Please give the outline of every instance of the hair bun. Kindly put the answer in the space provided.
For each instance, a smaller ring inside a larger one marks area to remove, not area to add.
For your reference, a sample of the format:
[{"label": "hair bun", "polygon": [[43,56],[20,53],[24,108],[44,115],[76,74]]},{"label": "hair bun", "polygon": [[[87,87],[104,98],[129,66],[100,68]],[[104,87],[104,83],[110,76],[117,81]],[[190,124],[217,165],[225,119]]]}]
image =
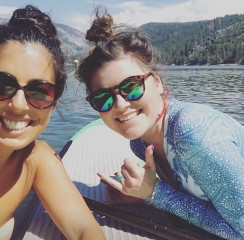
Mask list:
[{"label": "hair bun", "polygon": [[56,29],[54,25],[52,24],[51,20],[48,15],[45,14],[38,9],[30,5],[27,5],[26,8],[20,9],[15,10],[12,17],[11,18],[8,25],[12,28],[19,28],[26,29],[26,31],[34,31],[35,33],[43,35],[47,37],[53,37],[57,35]]},{"label": "hair bun", "polygon": [[98,43],[99,42],[106,42],[110,40],[112,38],[113,34],[113,20],[112,16],[106,13],[106,11],[105,10],[105,14],[101,16],[99,14],[99,9],[97,9],[96,13],[96,17],[92,24],[91,28],[87,31],[86,35],[86,39],[92,42]]}]

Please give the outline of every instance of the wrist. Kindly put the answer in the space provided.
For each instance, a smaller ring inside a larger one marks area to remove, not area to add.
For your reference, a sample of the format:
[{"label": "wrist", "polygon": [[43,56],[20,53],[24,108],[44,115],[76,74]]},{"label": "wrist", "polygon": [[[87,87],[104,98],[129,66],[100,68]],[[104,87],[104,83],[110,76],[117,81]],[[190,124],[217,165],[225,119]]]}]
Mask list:
[{"label": "wrist", "polygon": [[145,199],[144,198],[144,203],[149,204],[147,205],[152,205],[155,197],[156,193],[157,186],[160,180],[161,179],[157,178],[154,184],[153,190],[151,194]]}]

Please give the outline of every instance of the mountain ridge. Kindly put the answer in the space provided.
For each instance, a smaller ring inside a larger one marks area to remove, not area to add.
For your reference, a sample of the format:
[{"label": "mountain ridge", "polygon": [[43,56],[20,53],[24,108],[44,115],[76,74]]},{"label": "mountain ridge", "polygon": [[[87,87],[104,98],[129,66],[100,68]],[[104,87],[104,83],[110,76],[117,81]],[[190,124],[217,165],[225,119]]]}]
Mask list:
[{"label": "mountain ridge", "polygon": [[[217,64],[235,63],[240,64],[244,64],[244,14],[232,14],[210,20],[187,22],[181,23],[177,22],[173,23],[163,23],[151,22],[140,26],[136,29],[145,33],[151,40],[154,47],[158,50],[164,64],[170,65],[172,64],[176,65]],[[85,38],[85,33],[82,32],[68,25],[60,23],[55,23],[56,28],[62,44],[62,48],[67,62],[74,62],[74,60],[80,60],[85,56],[90,45]],[[0,18],[0,23],[6,22],[8,20]]]},{"label": "mountain ridge", "polygon": [[[85,34],[78,30],[68,25],[60,23],[54,23],[55,26],[59,37],[61,42],[61,47],[67,60],[69,60],[75,58],[78,54],[78,56],[82,55],[86,52],[89,47],[89,45],[85,38]],[[0,18],[0,24],[4,24],[9,20],[7,19]]]},{"label": "mountain ridge", "polygon": [[244,64],[244,47],[243,43],[244,37],[244,14],[234,14],[232,15],[227,15],[224,17],[219,17],[212,20],[208,20],[182,23],[148,23],[139,27],[143,32],[151,38],[152,43],[158,50],[165,64],[185,65],[208,64],[216,64],[235,63]]}]

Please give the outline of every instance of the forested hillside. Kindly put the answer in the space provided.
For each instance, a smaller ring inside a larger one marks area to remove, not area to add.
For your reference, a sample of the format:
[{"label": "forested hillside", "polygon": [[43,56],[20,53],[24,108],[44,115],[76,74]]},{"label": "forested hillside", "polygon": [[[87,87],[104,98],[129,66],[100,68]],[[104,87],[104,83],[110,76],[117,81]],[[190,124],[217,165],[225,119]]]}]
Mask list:
[{"label": "forested hillside", "polygon": [[159,51],[165,64],[173,64],[180,65],[184,64],[188,65],[205,64],[229,64],[233,63],[244,64],[244,14],[240,15],[229,15],[211,20],[183,23],[150,23],[143,25],[140,27],[151,39],[154,45]]},{"label": "forested hillside", "polygon": [[[183,23],[150,23],[140,26],[139,29],[146,33],[151,39],[153,44],[158,50],[165,64],[185,65],[208,64],[228,64],[235,63],[244,65],[244,14],[240,15],[229,15],[211,20]],[[56,25],[62,44],[62,48],[66,56],[66,61],[72,63],[76,59],[82,59],[86,54],[89,47],[88,43],[85,38],[85,34],[67,25],[57,23]],[[0,24],[7,21],[6,19],[0,19]]]}]

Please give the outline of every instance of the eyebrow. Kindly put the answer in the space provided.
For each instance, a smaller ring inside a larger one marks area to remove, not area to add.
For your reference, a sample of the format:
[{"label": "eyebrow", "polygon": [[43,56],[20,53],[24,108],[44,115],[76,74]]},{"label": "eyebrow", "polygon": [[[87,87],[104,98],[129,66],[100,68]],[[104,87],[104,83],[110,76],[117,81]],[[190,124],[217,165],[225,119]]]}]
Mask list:
[{"label": "eyebrow", "polygon": [[[17,82],[18,82],[18,80],[15,76],[10,73],[4,71],[0,71],[0,75],[4,75],[10,78],[11,78]],[[47,82],[51,84],[55,84],[53,83],[52,83],[44,79],[36,78],[32,79],[30,79],[27,84],[27,85],[32,82],[37,81],[43,82]]]}]

